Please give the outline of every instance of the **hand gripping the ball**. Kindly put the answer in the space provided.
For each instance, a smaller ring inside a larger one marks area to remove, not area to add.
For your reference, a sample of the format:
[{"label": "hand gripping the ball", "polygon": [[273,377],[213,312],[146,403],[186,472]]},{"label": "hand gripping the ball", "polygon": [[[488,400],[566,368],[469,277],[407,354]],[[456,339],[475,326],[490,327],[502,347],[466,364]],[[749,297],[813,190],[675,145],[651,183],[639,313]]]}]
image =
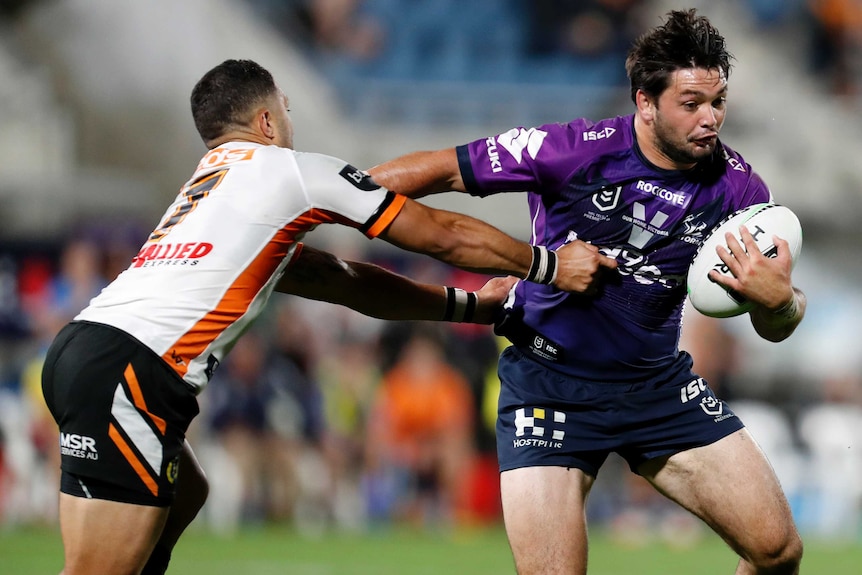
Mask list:
[{"label": "hand gripping the ball", "polygon": [[721,246],[716,247],[717,254],[733,275],[729,277],[714,270],[709,272],[710,279],[729,289],[734,290],[754,304],[749,313],[752,325],[757,333],[766,340],[774,342],[782,341],[791,335],[804,317],[806,302],[805,294],[792,285],[791,274],[794,262],[792,251],[787,241],[777,236],[772,237],[776,250],[774,257],[768,257],[756,249],[756,242],[747,228],[743,225],[740,230],[741,243],[729,232],[726,237],[727,247]]},{"label": "hand gripping the ball", "polygon": [[[778,256],[779,248],[775,241],[777,235],[781,240],[783,258],[789,253],[791,270],[798,258],[802,242],[802,228],[796,215],[787,207],[769,203],[749,205],[735,212],[720,222],[707,234],[690,265],[687,277],[687,288],[691,303],[699,312],[712,317],[733,317],[750,311],[761,305],[772,305],[773,301],[789,292],[780,283],[773,285],[769,271],[772,267],[767,266],[765,275],[760,275],[759,271],[766,261]],[[756,299],[750,299],[735,287],[753,291]],[[758,283],[770,284],[769,292],[762,293]],[[743,239],[741,229],[746,226],[747,239]],[[738,257],[738,261],[731,247],[731,239]],[[754,260],[747,254],[758,254]],[[738,272],[743,275],[735,276],[733,272]],[[738,264],[735,268],[728,264]],[[759,282],[747,287],[751,282]],[[739,284],[730,280],[737,279]]]},{"label": "hand gripping the ball", "polygon": [[731,275],[722,274],[713,269],[709,273],[709,279],[743,296],[748,300],[769,310],[777,310],[787,303],[793,296],[793,288],[791,280],[793,261],[788,243],[785,239],[773,236],[773,240],[776,250],[774,257],[768,257],[761,252],[748,228],[744,225],[739,228],[742,245],[732,233],[725,233],[726,246],[718,245],[715,251],[727,267]]}]

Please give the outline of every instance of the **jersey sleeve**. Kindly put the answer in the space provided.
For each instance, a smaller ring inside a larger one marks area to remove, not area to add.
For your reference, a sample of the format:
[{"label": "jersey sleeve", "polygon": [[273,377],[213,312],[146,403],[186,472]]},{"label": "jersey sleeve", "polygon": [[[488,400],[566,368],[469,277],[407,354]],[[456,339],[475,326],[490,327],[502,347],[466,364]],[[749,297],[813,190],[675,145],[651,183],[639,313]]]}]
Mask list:
[{"label": "jersey sleeve", "polygon": [[582,133],[586,127],[586,120],[577,120],[567,124],[549,124],[532,128],[516,127],[501,134],[474,141],[458,147],[457,152],[459,164],[466,189],[471,195],[484,196],[500,192],[529,191],[541,194],[559,189],[574,171],[578,169],[585,161]]},{"label": "jersey sleeve", "polygon": [[375,237],[385,230],[400,212],[407,198],[390,191],[380,186],[366,173],[335,157],[320,154],[298,153],[296,157],[309,204],[313,209],[323,211],[330,215],[329,221],[357,228],[370,238]]},{"label": "jersey sleeve", "polygon": [[739,189],[737,193],[733,194],[733,203],[731,211],[735,211],[751,205],[775,201],[772,192],[764,181],[740,155],[728,147],[724,145],[724,159],[726,163],[731,185],[730,189]]}]

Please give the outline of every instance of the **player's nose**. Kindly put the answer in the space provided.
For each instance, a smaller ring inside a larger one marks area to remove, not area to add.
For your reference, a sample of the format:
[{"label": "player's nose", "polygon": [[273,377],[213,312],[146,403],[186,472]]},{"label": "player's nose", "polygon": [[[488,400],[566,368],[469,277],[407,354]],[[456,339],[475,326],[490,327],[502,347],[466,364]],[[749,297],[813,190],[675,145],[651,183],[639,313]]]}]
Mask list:
[{"label": "player's nose", "polygon": [[718,120],[717,116],[716,111],[712,106],[702,106],[702,108],[700,116],[701,126],[708,129],[714,130],[718,124]]}]

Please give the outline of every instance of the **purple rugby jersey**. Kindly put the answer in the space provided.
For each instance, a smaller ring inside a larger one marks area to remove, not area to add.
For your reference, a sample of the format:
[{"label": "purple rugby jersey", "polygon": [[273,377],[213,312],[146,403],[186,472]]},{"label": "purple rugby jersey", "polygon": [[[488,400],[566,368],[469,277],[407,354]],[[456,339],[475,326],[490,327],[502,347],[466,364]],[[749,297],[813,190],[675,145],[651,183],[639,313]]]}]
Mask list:
[{"label": "purple rugby jersey", "polygon": [[460,169],[468,192],[478,196],[517,191],[528,191],[532,243],[555,249],[576,238],[593,244],[618,261],[618,270],[609,272],[598,296],[571,295],[549,286],[519,281],[513,301],[507,302],[507,318],[497,326],[497,331],[531,353],[536,360],[577,377],[594,381],[625,382],[647,378],[672,365],[677,358],[687,269],[706,233],[729,214],[745,206],[771,200],[771,194],[764,182],[738,154],[720,143],[713,155],[689,171],[671,171],[658,168],[645,159],[635,141],[633,115],[592,122],[580,118],[567,124],[550,124],[535,128],[515,128],[499,136],[478,140],[457,148]]}]

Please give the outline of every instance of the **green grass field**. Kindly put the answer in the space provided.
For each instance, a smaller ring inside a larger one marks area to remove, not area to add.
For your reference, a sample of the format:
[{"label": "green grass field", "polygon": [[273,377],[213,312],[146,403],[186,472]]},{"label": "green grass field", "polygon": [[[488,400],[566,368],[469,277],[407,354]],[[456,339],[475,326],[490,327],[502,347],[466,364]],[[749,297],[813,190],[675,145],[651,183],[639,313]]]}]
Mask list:
[{"label": "green grass field", "polygon": [[[331,535],[319,539],[305,538],[285,529],[269,528],[257,530],[246,530],[231,538],[218,537],[201,531],[190,531],[175,552],[169,575],[503,575],[515,573],[503,532],[498,529],[442,533],[414,532],[405,530],[356,535]],[[595,533],[591,538],[590,575],[674,575],[678,574],[725,575],[733,574],[736,558],[723,543],[711,537],[690,548],[676,549],[657,543],[637,548],[623,546]],[[0,531],[0,574],[5,575],[57,575],[62,563],[59,533],[48,528]],[[859,575],[862,571],[862,545],[830,545],[808,541],[802,573],[821,575]]]}]

